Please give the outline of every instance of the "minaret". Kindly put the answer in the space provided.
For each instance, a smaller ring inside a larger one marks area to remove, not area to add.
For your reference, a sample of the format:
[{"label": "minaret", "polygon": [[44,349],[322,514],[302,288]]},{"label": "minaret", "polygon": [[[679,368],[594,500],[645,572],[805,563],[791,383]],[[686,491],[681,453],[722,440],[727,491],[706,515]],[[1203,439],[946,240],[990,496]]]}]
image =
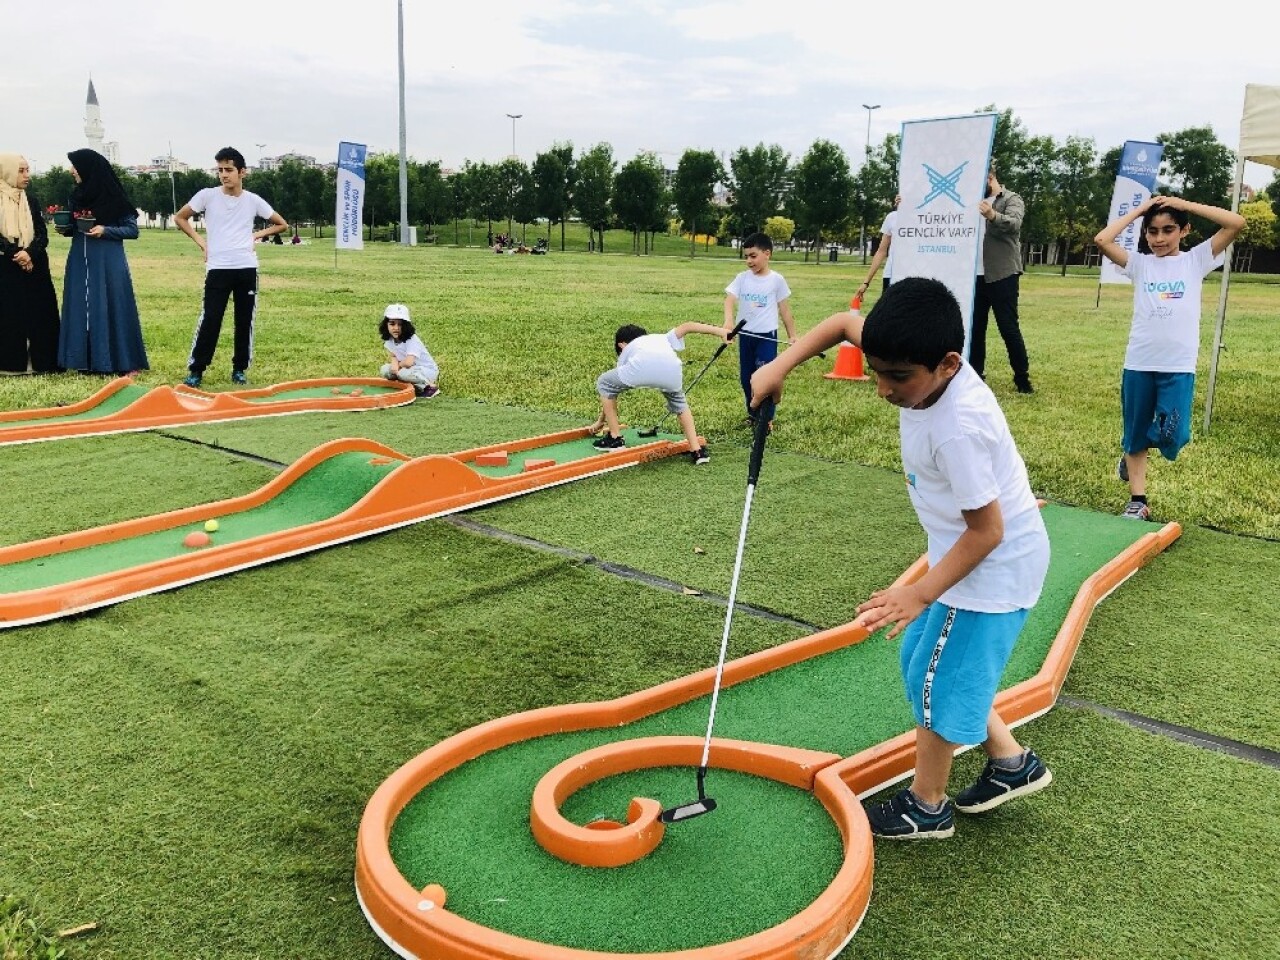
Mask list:
[{"label": "minaret", "polygon": [[85,133],[88,147],[100,153],[103,153],[104,126],[101,120],[99,104],[93,82],[90,77],[86,102]]}]

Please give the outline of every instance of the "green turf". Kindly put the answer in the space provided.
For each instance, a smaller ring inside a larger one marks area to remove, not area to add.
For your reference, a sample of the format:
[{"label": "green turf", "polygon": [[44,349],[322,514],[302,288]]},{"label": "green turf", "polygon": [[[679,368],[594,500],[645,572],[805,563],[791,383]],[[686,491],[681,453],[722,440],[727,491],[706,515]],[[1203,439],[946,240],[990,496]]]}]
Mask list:
[{"label": "green turf", "polygon": [[[619,728],[543,737],[484,754],[429,787],[398,816],[392,835],[392,853],[406,878],[417,887],[437,881],[449,892],[449,908],[474,921],[527,938],[591,950],[632,951],[689,949],[750,935],[794,915],[826,887],[838,866],[839,841],[818,804],[808,817],[777,794],[795,792],[755,778],[711,775],[727,815],[672,829],[656,855],[616,870],[581,870],[560,863],[540,850],[528,831],[528,804],[537,780],[560,761],[599,744],[655,735],[699,735],[705,726],[709,698],[703,697]],[[717,737],[791,745],[849,756],[913,728],[913,718],[901,692],[896,646],[878,637],[724,689],[718,709]],[[1001,684],[1006,688],[1036,673],[1082,581],[1149,530],[1147,526],[1072,508],[1046,507],[1054,555],[1044,596],[1024,630]],[[691,771],[642,771],[597,784],[567,805],[566,814],[580,823],[601,816],[622,821],[631,796],[652,796],[668,807],[691,798]],[[624,923],[601,925],[599,916],[626,918]],[[786,850],[809,850],[808,857],[787,857]]]},{"label": "green turf", "polygon": [[[523,472],[525,461],[532,459],[549,459],[561,464],[601,456],[605,451],[594,449],[592,436],[551,444],[509,454],[508,464],[504,466],[482,466],[470,464],[476,471],[489,477],[504,477],[517,475]],[[623,434],[629,447],[643,446],[657,442],[656,440],[639,438],[634,430],[625,430]]]},{"label": "green turf", "polygon": [[[324,460],[260,506],[224,515],[210,509],[207,519],[218,518],[220,527],[211,537],[213,546],[225,545],[294,528],[334,517],[354,504],[402,462],[396,461],[383,465],[373,464],[369,453],[346,452]],[[188,533],[203,531],[203,520],[186,525],[8,564],[2,568],[4,589],[13,593],[72,582],[188,555],[193,550],[182,543]]]}]

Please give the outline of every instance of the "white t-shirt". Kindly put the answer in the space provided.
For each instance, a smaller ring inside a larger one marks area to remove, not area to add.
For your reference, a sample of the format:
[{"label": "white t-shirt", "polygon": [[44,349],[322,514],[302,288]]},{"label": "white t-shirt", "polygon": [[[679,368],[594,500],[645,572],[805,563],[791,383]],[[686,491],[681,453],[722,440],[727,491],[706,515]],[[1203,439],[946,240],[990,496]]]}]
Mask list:
[{"label": "white t-shirt", "polygon": [[683,387],[683,375],[682,364],[676,352],[685,349],[684,340],[676,336],[673,330],[665,334],[648,334],[630,341],[619,356],[616,370],[620,379],[630,387],[648,387],[670,392],[682,391]]},{"label": "white t-shirt", "polygon": [[779,330],[779,304],[791,296],[791,291],[782,275],[772,270],[760,276],[747,270],[738,274],[725,289],[725,293],[734,295],[738,300],[736,321],[747,320],[744,330],[751,333],[770,333]]},{"label": "white t-shirt", "polygon": [[204,214],[207,251],[206,270],[256,268],[258,261],[253,239],[255,218],[269,219],[274,213],[273,208],[261,197],[245,189],[238,197],[229,196],[219,186],[199,190],[188,204],[194,212]]},{"label": "white t-shirt", "polygon": [[397,342],[393,339],[384,340],[384,345],[397,362],[402,362],[409,356],[413,356],[415,365],[434,366],[434,361],[421,339],[415,334],[407,340],[402,342]]},{"label": "white t-shirt", "polygon": [[1224,255],[1213,256],[1212,239],[1207,239],[1189,251],[1164,257],[1130,252],[1127,265],[1120,273],[1132,279],[1134,292],[1133,318],[1124,365],[1128,370],[1195,373],[1198,354],[1203,278],[1224,262]]},{"label": "white t-shirt", "polygon": [[1047,533],[1027,476],[1026,469],[993,393],[965,362],[934,406],[921,410],[900,410],[901,453],[910,499],[927,534],[929,565],[936,566],[967,529],[961,510],[979,509],[998,499],[1004,526],[1004,539],[971,573],[939,597],[941,603],[977,612],[1005,612],[1032,607],[1038,600],[1048,567],[1050,552]]},{"label": "white t-shirt", "polygon": [[[881,235],[893,238],[895,229],[898,211],[896,209],[890,211],[885,218],[880,231]],[[882,276],[885,281],[891,280],[891,268],[893,253],[892,242],[883,264]]]}]

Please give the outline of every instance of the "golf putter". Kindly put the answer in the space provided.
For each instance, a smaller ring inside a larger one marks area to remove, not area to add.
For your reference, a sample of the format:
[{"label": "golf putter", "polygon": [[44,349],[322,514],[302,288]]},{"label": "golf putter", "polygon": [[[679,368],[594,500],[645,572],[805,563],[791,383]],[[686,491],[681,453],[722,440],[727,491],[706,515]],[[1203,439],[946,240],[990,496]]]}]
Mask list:
[{"label": "golf putter", "polygon": [[724,627],[710,703],[708,724],[697,774],[697,800],[660,811],[659,820],[664,823],[673,823],[691,819],[716,809],[716,801],[706,795],[705,784],[716,711],[723,675],[752,502],[762,462],[764,447],[773,413],[771,401],[764,404],[757,415],[749,464],[747,492],[731,583]]},{"label": "golf putter", "polygon": [[[731,330],[725,342],[721,343],[716,349],[708,362],[684,391],[686,395],[690,392],[702,377],[745,325],[747,321],[743,319]],[[669,410],[653,427],[647,430],[637,430],[637,436],[645,438],[653,437],[657,435],[661,426],[670,415]]]}]

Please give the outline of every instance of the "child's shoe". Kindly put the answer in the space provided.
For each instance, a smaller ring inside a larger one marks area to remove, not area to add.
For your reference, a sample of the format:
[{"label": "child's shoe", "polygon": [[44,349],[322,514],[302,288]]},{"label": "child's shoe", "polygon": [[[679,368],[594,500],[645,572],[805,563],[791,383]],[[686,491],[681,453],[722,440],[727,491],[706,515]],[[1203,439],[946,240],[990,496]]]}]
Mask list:
[{"label": "child's shoe", "polygon": [[429,384],[415,388],[415,393],[417,397],[429,399],[435,397],[439,392],[438,386]]},{"label": "child's shoe", "polygon": [[1121,518],[1147,521],[1151,519],[1151,511],[1146,503],[1136,500],[1131,500],[1126,506],[1121,514]]},{"label": "child's shoe", "polygon": [[909,788],[904,788],[888,801],[866,805],[865,811],[874,836],[889,839],[945,839],[954,835],[954,804],[948,799],[944,801],[942,809],[937,813],[928,813],[922,808]]},{"label": "child's shoe", "polygon": [[247,385],[248,383],[246,372],[242,370],[236,369],[232,371],[231,379],[234,384],[241,385]]},{"label": "child's shoe", "polygon": [[702,445],[698,450],[690,452],[689,456],[694,466],[708,464],[710,460],[708,448]]},{"label": "child's shoe", "polygon": [[976,782],[956,796],[955,808],[963,813],[974,814],[986,812],[1016,797],[1038,792],[1052,783],[1052,774],[1034,752],[1028,749],[1024,754],[1022,766],[1014,770],[1002,769],[989,760]]},{"label": "child's shoe", "polygon": [[199,388],[202,382],[202,378],[200,374],[191,373],[183,381],[184,385],[193,388]]},{"label": "child's shoe", "polygon": [[595,449],[602,450],[616,449],[625,447],[625,440],[622,436],[615,437],[607,432],[595,440],[592,445]]}]

